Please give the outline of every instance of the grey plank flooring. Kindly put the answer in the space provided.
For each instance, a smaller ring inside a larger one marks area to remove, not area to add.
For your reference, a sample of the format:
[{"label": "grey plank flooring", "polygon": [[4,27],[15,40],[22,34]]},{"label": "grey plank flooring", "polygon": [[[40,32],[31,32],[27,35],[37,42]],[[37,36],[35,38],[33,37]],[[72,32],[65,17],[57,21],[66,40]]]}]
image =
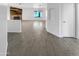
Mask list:
[{"label": "grey plank flooring", "polygon": [[8,33],[8,46],[7,55],[10,56],[79,56],[79,39],[69,38],[59,38],[47,32],[45,28],[45,21],[22,21],[22,32],[20,33]]}]

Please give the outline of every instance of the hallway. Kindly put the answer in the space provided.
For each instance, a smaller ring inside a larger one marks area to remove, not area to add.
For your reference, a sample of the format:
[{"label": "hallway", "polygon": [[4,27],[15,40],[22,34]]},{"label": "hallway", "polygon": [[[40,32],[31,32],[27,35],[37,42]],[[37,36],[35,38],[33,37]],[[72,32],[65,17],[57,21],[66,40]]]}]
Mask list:
[{"label": "hallway", "polygon": [[7,55],[10,56],[68,56],[79,55],[79,40],[72,38],[59,38],[47,32],[45,28],[45,21],[22,21],[22,33],[8,33],[8,48]]}]

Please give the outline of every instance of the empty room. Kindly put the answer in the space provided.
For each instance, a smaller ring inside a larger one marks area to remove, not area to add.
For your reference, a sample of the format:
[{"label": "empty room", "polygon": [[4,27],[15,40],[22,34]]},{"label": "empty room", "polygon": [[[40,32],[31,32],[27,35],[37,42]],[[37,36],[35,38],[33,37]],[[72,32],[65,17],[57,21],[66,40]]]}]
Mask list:
[{"label": "empty room", "polygon": [[1,4],[0,2],[0,25],[1,23],[0,28],[1,28],[0,31],[1,32],[0,35],[0,56],[79,56],[79,3],[3,3]]}]

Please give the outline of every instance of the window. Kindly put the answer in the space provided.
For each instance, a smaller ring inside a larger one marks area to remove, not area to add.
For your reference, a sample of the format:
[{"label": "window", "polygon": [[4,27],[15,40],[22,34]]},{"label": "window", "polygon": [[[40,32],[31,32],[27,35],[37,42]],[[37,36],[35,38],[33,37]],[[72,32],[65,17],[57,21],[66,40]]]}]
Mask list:
[{"label": "window", "polygon": [[35,18],[39,18],[42,17],[42,12],[40,11],[34,11],[34,16]]}]

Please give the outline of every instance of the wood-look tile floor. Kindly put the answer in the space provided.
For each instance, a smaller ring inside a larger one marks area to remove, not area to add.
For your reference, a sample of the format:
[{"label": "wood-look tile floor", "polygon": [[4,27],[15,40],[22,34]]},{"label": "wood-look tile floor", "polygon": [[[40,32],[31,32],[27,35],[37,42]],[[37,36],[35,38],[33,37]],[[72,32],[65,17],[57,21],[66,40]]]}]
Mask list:
[{"label": "wood-look tile floor", "polygon": [[43,21],[22,21],[22,33],[8,33],[8,46],[7,55],[10,56],[79,56],[79,39],[69,38],[59,38],[49,33],[45,30],[45,22]]}]

